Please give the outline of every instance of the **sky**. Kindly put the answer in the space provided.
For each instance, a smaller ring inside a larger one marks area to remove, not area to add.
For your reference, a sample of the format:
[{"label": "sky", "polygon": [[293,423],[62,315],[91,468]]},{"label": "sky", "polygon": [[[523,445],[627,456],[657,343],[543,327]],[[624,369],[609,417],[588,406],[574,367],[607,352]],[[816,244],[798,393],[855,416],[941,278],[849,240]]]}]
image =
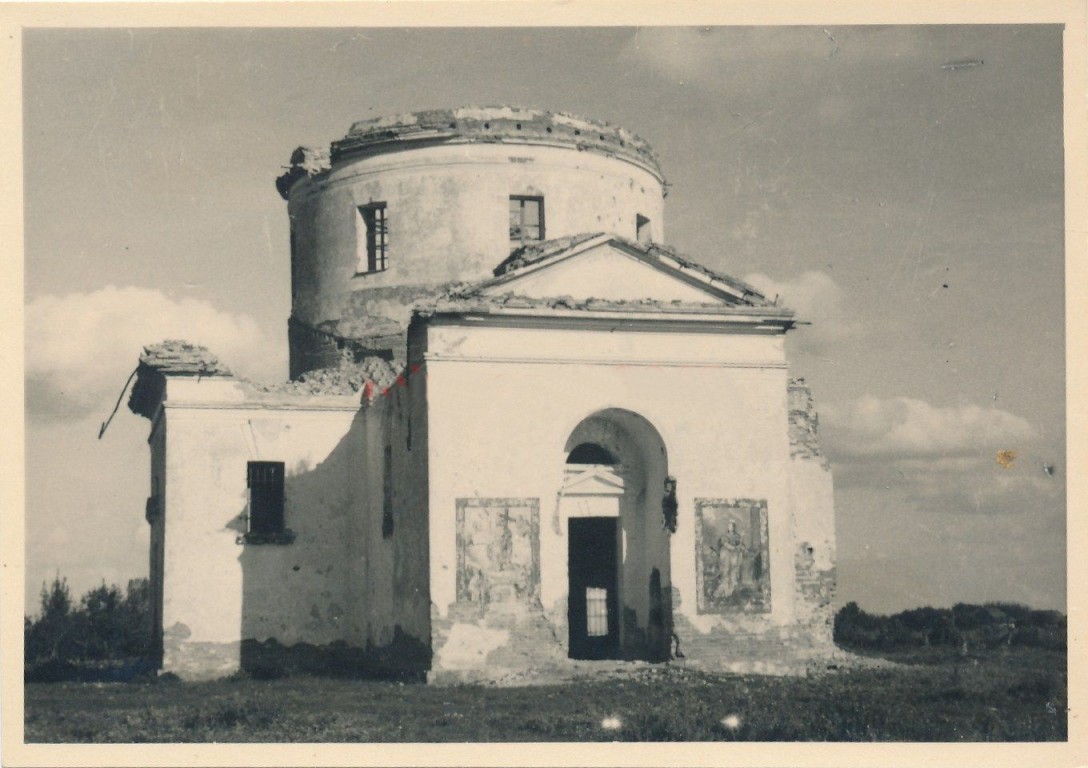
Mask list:
[{"label": "sky", "polygon": [[41,29],[24,32],[24,126],[26,394],[26,597],[33,613],[43,582],[61,574],[77,595],[94,586],[148,575],[148,422],[121,408],[101,440],[97,438],[145,344],[175,337],[205,344],[238,373],[267,380],[286,377],[286,321],[290,308],[287,214],[273,184],[296,145],[328,145],[359,119],[437,107],[508,104],[569,112],[625,126],[655,146],[668,183],[665,242],[712,268],[747,280],[812,321],[787,339],[792,375],[805,377],[816,397],[823,444],[834,471],[838,545],[838,606],[854,600],[871,612],[1000,600],[1066,610],[1062,34],[1059,26],[1005,26],[385,29]]}]

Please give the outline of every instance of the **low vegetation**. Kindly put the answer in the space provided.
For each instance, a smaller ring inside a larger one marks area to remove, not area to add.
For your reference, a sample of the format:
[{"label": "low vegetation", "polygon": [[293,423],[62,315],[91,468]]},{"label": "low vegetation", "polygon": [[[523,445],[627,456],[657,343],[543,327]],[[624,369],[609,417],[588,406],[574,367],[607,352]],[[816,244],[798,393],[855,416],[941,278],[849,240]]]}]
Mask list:
[{"label": "low vegetation", "polygon": [[244,675],[210,683],[182,683],[168,675],[137,674],[130,683],[34,682],[55,679],[40,673],[50,665],[67,664],[81,675],[127,659],[141,638],[136,628],[127,640],[107,628],[129,626],[145,599],[137,582],[122,597],[118,588],[99,587],[74,606],[61,580],[43,591],[43,614],[27,623],[28,670],[25,701],[25,733],[28,742],[286,742],[693,741],[1061,741],[1067,734],[1067,687],[1064,616],[1012,606],[957,606],[952,609],[921,609],[889,617],[869,615],[850,603],[836,617],[836,636],[842,647],[895,663],[841,668],[802,678],[708,675],[686,668],[683,663],[622,665],[609,679],[524,687],[456,686],[444,687],[300,676],[260,681]]},{"label": "low vegetation", "polygon": [[868,614],[851,601],[839,611],[835,618],[834,629],[835,641],[844,647],[856,650],[883,651],[900,651],[911,648],[938,646],[958,648],[965,654],[970,649],[992,649],[1003,646],[1040,648],[1058,651],[1066,651],[1067,619],[1061,612],[1050,610],[1034,610],[1022,605],[1010,603],[958,604],[949,609],[925,607],[908,610],[889,616]]},{"label": "low vegetation", "polygon": [[515,688],[475,686],[443,687],[301,677],[265,681],[241,678],[209,683],[182,683],[160,679],[149,684],[29,684],[26,690],[26,739],[37,742],[293,742],[645,741],[1041,741],[1066,739],[1066,679],[1063,653],[1014,647],[964,659],[958,653],[910,659],[912,665],[846,670],[805,678],[703,675],[672,665],[633,665],[629,675],[602,681]]}]

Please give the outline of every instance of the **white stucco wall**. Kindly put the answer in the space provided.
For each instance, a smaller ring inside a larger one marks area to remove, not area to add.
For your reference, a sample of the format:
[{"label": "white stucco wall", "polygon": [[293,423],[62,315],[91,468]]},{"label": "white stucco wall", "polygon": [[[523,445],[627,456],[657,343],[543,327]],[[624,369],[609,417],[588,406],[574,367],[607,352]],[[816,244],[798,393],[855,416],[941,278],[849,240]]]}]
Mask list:
[{"label": "white stucco wall", "polygon": [[[209,378],[169,381],[165,406],[166,458],[163,626],[166,642],[164,670],[185,663],[170,650],[178,644],[230,644],[246,638],[326,643],[343,638],[350,608],[347,571],[349,481],[359,438],[348,435],[359,408],[348,398],[313,398],[303,407],[287,409],[240,402],[241,386],[229,380]],[[236,541],[246,530],[247,501],[246,466],[253,459],[285,462],[285,523],[298,537],[289,545],[242,545]]]},{"label": "white stucco wall", "polygon": [[708,631],[719,618],[696,613],[694,498],[761,498],[768,502],[772,607],[771,615],[752,617],[755,623],[787,624],[792,618],[793,542],[791,527],[785,360],[781,335],[624,332],[592,330],[497,328],[434,324],[428,337],[427,378],[430,413],[431,587],[433,605],[443,615],[455,598],[453,574],[456,566],[454,508],[458,497],[538,497],[541,504],[541,598],[546,610],[566,596],[567,578],[565,534],[551,525],[565,465],[567,439],[582,420],[601,409],[621,408],[642,416],[660,433],[668,453],[668,472],[678,479],[679,525],[671,540],[671,582],[682,602],[673,609]]},{"label": "white stucco wall", "polygon": [[[509,253],[508,208],[510,195],[544,196],[545,237],[552,238],[588,232],[612,232],[635,240],[637,214],[651,219],[655,241],[664,239],[664,198],[661,180],[647,170],[624,160],[564,147],[496,143],[422,147],[343,162],[327,174],[298,182],[290,192],[289,211],[294,227],[295,261],[294,316],[312,325],[342,317],[351,292],[395,286],[428,285],[485,279]],[[357,207],[374,201],[386,201],[389,220],[389,267],[385,272],[359,275]]]}]

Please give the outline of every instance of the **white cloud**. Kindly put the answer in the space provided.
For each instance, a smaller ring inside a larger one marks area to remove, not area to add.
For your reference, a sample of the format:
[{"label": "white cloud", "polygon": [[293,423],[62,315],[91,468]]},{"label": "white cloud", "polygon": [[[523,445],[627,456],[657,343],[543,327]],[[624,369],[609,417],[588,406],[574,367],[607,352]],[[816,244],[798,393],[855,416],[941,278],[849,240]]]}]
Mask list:
[{"label": "white cloud", "polygon": [[204,301],[190,298],[172,299],[159,291],[145,288],[111,286],[91,292],[39,297],[30,302],[26,311],[26,382],[28,411],[33,415],[78,417],[101,413],[105,418],[144,346],[167,339],[183,339],[206,346],[236,373],[262,379],[283,377],[285,351],[250,317],[222,311]]},{"label": "white cloud", "polygon": [[887,514],[886,509],[899,508],[907,515],[974,515],[1028,517],[1038,521],[1063,519],[1065,482],[1059,460],[1062,447],[1046,443],[1027,420],[1001,409],[969,405],[939,407],[920,400],[903,397],[882,399],[867,395],[843,407],[821,408],[821,434],[832,462],[837,493],[860,491],[878,494],[868,503],[874,514]]},{"label": "white cloud", "polygon": [[829,345],[860,334],[861,326],[849,316],[841,289],[829,275],[818,271],[806,271],[795,279],[779,281],[761,273],[748,274],[743,279],[770,299],[779,298],[781,303],[795,311],[797,320],[812,323],[800,327],[795,333],[799,346],[806,351],[814,353],[822,351]]},{"label": "white cloud", "polygon": [[814,63],[841,60],[849,62],[869,62],[873,60],[912,61],[927,54],[933,46],[924,33],[906,28],[856,28],[809,26],[777,27],[660,27],[640,28],[621,52],[621,59],[686,81],[722,82],[722,73],[728,73],[732,67],[757,65],[762,67],[779,62],[810,66]]},{"label": "white cloud", "polygon": [[1036,431],[1027,420],[1001,409],[969,405],[938,407],[921,400],[904,397],[882,399],[867,394],[845,407],[825,406],[820,413],[830,454],[855,459],[880,459],[939,458],[979,455],[995,455],[998,450],[1014,450],[1037,439]]}]

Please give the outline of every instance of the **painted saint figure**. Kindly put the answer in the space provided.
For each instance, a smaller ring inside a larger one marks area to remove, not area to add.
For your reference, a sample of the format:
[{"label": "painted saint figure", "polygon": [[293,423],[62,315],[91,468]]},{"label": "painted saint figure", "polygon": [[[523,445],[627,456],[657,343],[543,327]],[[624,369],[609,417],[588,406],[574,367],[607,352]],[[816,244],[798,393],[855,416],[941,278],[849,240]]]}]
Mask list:
[{"label": "painted saint figure", "polygon": [[714,594],[716,598],[725,599],[731,596],[740,588],[743,577],[743,571],[749,548],[737,528],[736,520],[729,519],[728,524],[728,529],[724,535],[719,538],[718,549],[719,582]]}]

